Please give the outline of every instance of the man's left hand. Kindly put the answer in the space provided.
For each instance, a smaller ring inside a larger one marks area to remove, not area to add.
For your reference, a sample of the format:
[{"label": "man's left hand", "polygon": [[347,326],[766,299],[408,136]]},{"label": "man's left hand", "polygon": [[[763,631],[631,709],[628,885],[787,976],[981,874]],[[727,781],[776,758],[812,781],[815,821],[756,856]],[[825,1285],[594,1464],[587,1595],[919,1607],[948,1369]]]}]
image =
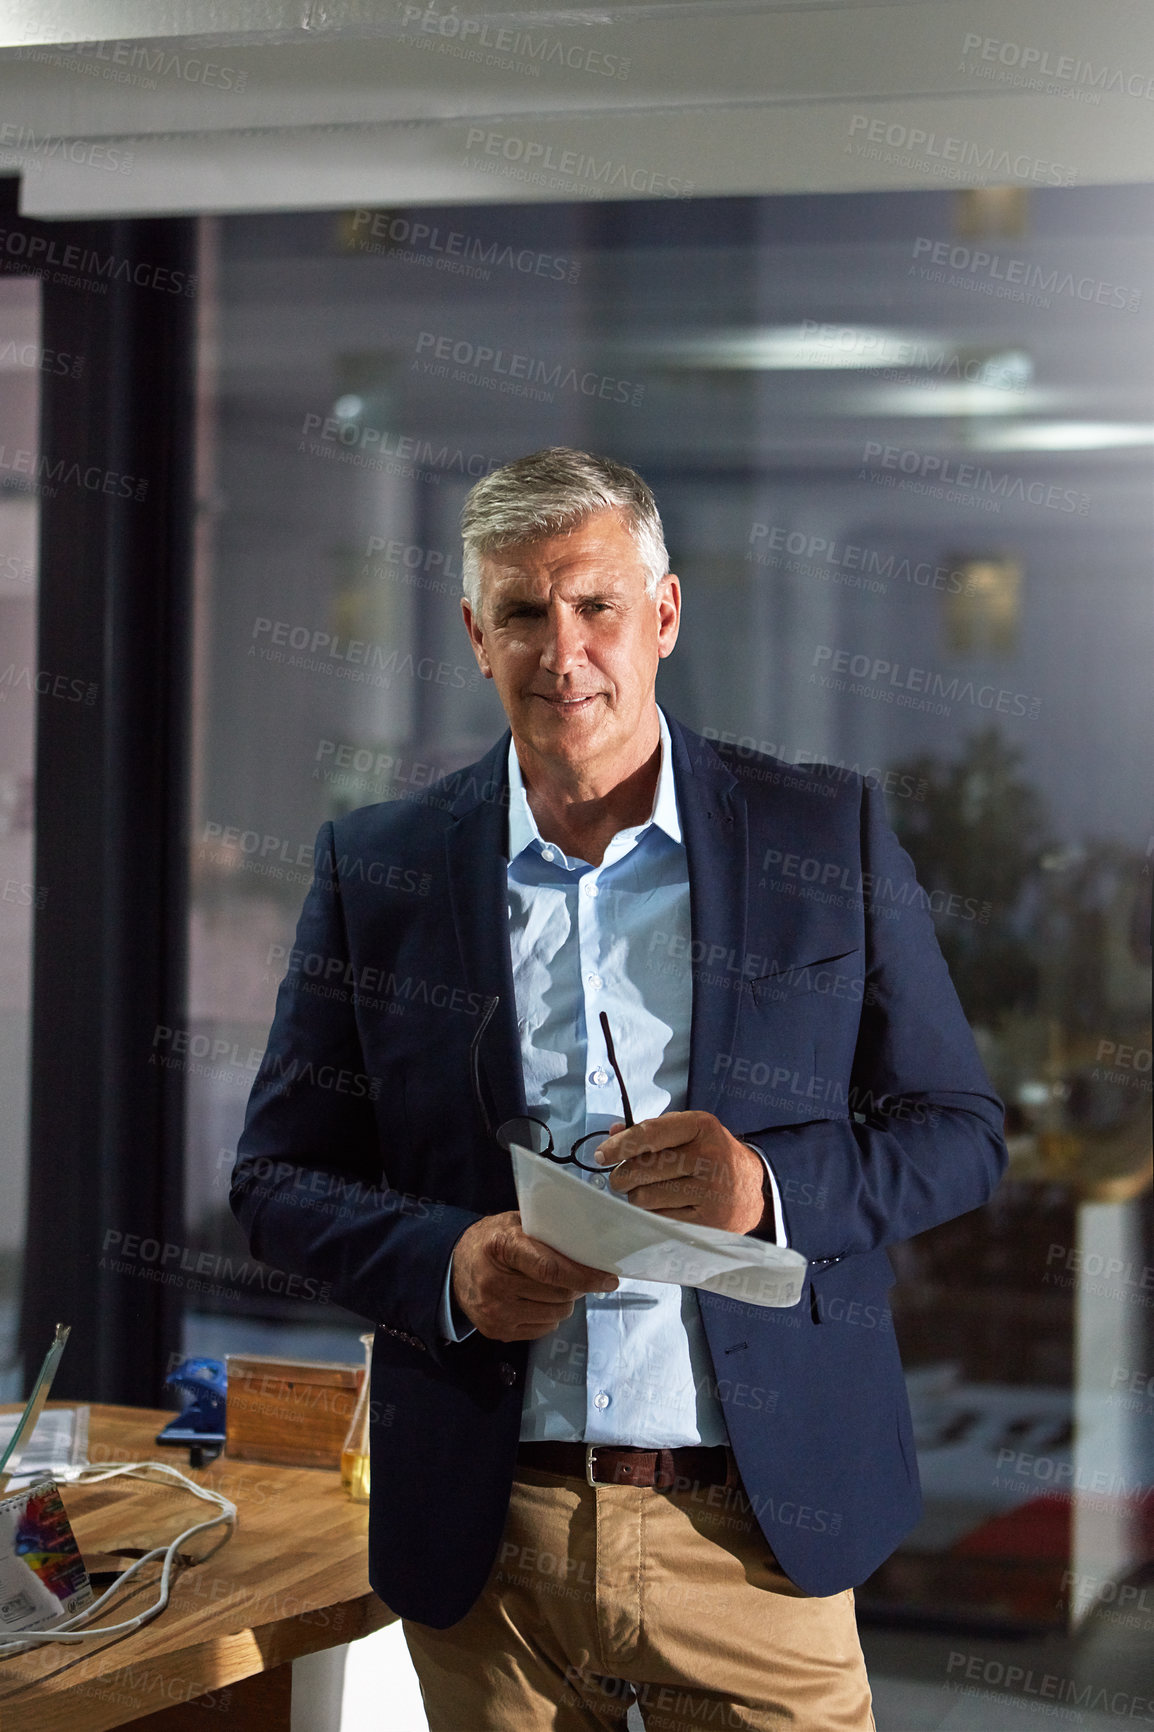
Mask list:
[{"label": "man's left hand", "polygon": [[610,1174],[609,1185],[634,1204],[666,1217],[744,1234],[759,1226],[766,1208],[763,1187],[765,1168],[759,1156],[725,1129],[715,1115],[702,1111],[679,1111],[642,1121],[627,1129],[615,1127],[596,1155],[603,1165],[621,1164]]}]

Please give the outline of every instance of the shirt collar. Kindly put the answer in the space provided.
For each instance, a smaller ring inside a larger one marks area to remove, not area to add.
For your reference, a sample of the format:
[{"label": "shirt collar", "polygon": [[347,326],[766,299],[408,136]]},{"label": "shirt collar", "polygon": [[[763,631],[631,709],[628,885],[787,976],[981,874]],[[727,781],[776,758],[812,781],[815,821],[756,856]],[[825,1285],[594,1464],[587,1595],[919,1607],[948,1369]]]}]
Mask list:
[{"label": "shirt collar", "polygon": [[[651,824],[659,826],[675,843],[682,843],[682,831],[673,772],[671,742],[667,721],[662,710],[658,706],[661,752],[659,775],[653,806],[648,819],[636,828],[638,836]],[[510,793],[509,814],[509,861],[514,860],[526,848],[536,843],[539,847],[544,843],[529,804],[514,742],[511,738],[508,753],[508,772]]]}]

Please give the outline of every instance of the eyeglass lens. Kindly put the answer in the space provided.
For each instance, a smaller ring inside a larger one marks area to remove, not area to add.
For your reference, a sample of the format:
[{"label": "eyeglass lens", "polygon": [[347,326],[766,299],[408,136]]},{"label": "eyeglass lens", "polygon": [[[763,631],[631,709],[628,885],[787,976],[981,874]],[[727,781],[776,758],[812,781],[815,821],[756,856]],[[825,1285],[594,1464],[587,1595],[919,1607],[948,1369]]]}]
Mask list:
[{"label": "eyeglass lens", "polygon": [[[573,1143],[569,1157],[556,1154],[552,1136],[547,1125],[539,1118],[524,1116],[504,1121],[494,1134],[501,1147],[510,1152],[514,1145],[563,1164],[572,1163],[587,1171],[601,1173],[611,1171],[612,1167],[603,1167],[595,1160],[596,1152],[609,1135],[608,1130],[590,1133]],[[475,1097],[487,1127],[491,1130],[491,1121],[485,1107],[480,1081],[479,1052],[481,1038],[499,1003],[499,997],[493,996],[486,1004],[470,1046],[470,1065]],[[617,1058],[607,1014],[602,1010],[599,1018],[608,1056],[620,1088],[625,1126],[632,1127],[634,1120],[626,1087]]]},{"label": "eyeglass lens", "polygon": [[576,1141],[572,1146],[569,1157],[560,1156],[556,1152],[551,1133],[544,1122],[536,1118],[524,1117],[505,1121],[496,1132],[498,1142],[509,1153],[515,1145],[561,1164],[575,1164],[584,1170],[598,1173],[611,1171],[613,1166],[603,1167],[595,1159],[597,1150],[610,1134],[607,1130],[590,1133]]}]

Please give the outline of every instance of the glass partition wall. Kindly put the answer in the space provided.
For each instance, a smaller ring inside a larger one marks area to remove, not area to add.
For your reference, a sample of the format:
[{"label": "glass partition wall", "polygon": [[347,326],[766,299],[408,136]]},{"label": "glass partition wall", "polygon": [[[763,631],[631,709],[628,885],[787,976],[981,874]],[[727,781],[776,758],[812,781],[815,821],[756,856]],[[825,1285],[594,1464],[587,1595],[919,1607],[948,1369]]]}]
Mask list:
[{"label": "glass partition wall", "polygon": [[[1137,1664],[1141,1572],[1154,1555],[1154,1259],[1150,1232],[1151,544],[1154,197],[1139,187],[353,211],[231,218],[205,224],[202,511],[199,547],[190,986],[187,1027],[172,1032],[188,1077],[188,1349],[280,1348],[356,1360],[359,1322],[249,1261],[227,1207],[228,1175],[323,819],[371,801],[405,798],[480,752],[504,726],[492,689],[479,680],[460,622],[459,507],[472,479],[513,456],[553,443],[604,451],[637,467],[655,488],[684,595],[683,637],[660,677],[659,698],[692,728],[794,762],[824,760],[876,780],[915,863],[960,994],[1007,1110],[1013,1169],[990,1207],[897,1249],[893,1309],[861,1325],[897,1328],[909,1374],[928,1510],[918,1533],[858,1596],[864,1613],[1009,1635],[1095,1627],[1124,1673]],[[961,1687],[981,1644],[967,1638],[932,1663],[939,1688]]]}]

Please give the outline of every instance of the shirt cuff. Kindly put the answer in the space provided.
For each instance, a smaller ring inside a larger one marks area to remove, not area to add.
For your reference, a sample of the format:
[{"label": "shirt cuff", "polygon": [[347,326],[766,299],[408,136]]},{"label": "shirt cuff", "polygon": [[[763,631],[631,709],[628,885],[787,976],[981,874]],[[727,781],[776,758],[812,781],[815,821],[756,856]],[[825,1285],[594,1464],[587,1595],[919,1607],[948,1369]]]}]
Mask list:
[{"label": "shirt cuff", "polygon": [[765,1168],[773,1216],[774,1241],[778,1247],[788,1248],[788,1237],[785,1226],[783,1208],[777,1180],[771,1164],[764,1152],[751,1143],[747,1142],[743,1144],[759,1156]]},{"label": "shirt cuff", "polygon": [[450,1258],[438,1312],[438,1324],[442,1338],[448,1342],[453,1343],[462,1341],[475,1332],[475,1326],[470,1325],[466,1316],[453,1300],[451,1288],[452,1276],[452,1258]]}]

